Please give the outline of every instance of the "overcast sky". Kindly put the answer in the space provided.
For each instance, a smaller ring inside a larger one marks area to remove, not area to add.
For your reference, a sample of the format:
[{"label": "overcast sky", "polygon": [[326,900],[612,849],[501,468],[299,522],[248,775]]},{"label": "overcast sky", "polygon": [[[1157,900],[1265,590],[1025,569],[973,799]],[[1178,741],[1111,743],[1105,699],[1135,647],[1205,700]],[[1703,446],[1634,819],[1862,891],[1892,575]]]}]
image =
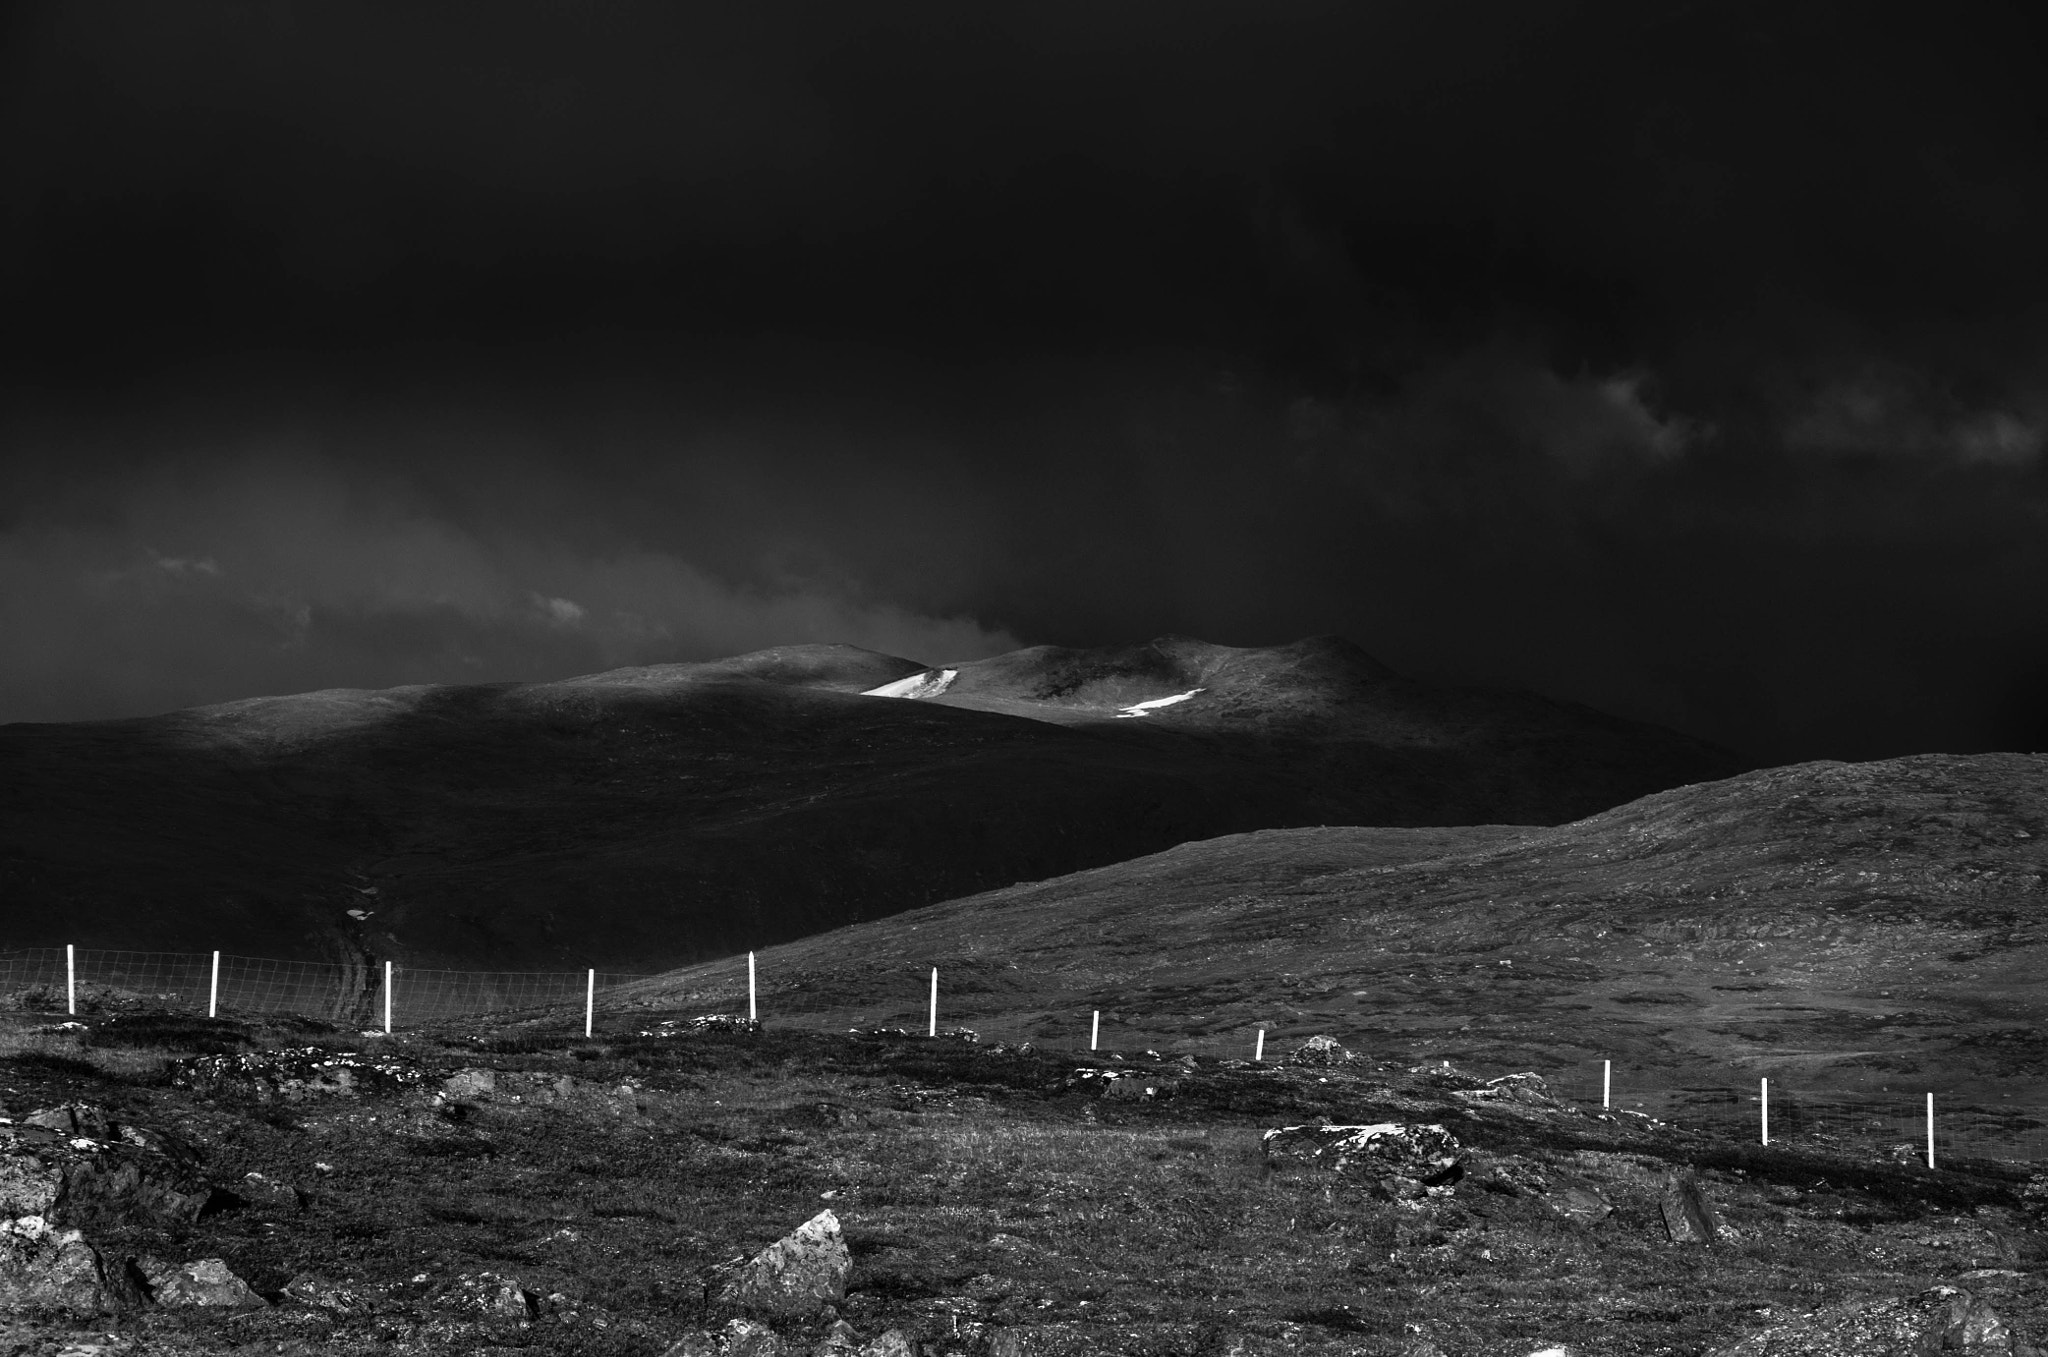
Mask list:
[{"label": "overcast sky", "polygon": [[847,641],[938,663],[1035,643],[1096,644],[1176,633],[1251,645],[1334,631],[1416,676],[1528,688],[1713,737],[1767,761],[2048,746],[2048,80],[2026,6],[1769,3],[890,3],[185,3],[15,5],[0,68],[0,721],[105,717],[320,686],[542,678],[803,641]]}]

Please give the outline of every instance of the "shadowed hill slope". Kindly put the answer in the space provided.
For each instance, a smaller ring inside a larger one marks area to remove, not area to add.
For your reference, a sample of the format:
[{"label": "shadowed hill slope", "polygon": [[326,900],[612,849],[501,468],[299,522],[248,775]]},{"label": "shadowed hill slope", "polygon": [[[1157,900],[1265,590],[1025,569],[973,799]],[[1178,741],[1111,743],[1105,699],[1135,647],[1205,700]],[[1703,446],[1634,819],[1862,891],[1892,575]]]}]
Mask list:
[{"label": "shadowed hill slope", "polygon": [[[1451,692],[1405,682],[1341,641],[1245,651],[1171,639],[1109,652],[1034,651],[966,667],[961,701],[862,696],[926,670],[916,662],[846,647],[786,647],[708,664],[649,666],[547,684],[344,690],[253,700],[139,720],[0,728],[0,947],[59,944],[300,956],[336,952],[472,967],[649,969],[795,937],[982,889],[1130,858],[1193,839],[1274,826],[1350,823],[1409,825],[1565,821],[1654,789],[1726,773],[1733,757],[1686,737],[1526,696]],[[1118,718],[1110,702],[1138,700],[1193,673],[1211,691],[1141,718]],[[1022,711],[975,709],[976,692]]]},{"label": "shadowed hill slope", "polygon": [[803,975],[814,992],[882,987],[910,993],[927,964],[961,979],[947,994],[948,1020],[1022,1030],[1052,1014],[1074,1032],[1077,1015],[1097,1007],[1124,1044],[1214,1037],[1242,1045],[1259,1023],[1298,1034],[1325,1030],[1376,1053],[1548,1070],[1608,1058],[1633,1081],[1734,1066],[1812,1086],[1882,1083],[1974,1093],[2048,1085],[2048,755],[1985,755],[1796,765],[1656,794],[1567,826],[1435,830],[1299,829],[1230,836],[1067,877],[957,900],[763,953],[765,976]]}]

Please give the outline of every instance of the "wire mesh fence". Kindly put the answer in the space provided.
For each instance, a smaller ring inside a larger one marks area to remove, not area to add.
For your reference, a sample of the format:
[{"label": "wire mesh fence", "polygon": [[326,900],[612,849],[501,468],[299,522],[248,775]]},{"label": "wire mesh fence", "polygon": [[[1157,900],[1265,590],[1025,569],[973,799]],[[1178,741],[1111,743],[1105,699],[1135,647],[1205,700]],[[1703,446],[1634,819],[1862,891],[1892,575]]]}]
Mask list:
[{"label": "wire mesh fence", "polygon": [[1902,1163],[1942,1163],[1952,1160],[2040,1161],[2048,1158],[2048,1107],[2002,1100],[1994,1105],[1928,1090],[1814,1090],[1759,1076],[1741,1083],[1732,1078],[1656,1086],[1638,1085],[1624,1068],[1602,1064],[1572,1070],[1550,1081],[1557,1095],[1590,1112],[1713,1130],[1761,1145],[1883,1158]]},{"label": "wire mesh fence", "polygon": [[136,1007],[228,1015],[296,1014],[366,1028],[417,1026],[472,1016],[536,1017],[559,1011],[565,1024],[602,1012],[628,1028],[651,1009],[749,1017],[795,1030],[897,1032],[912,1035],[973,1036],[980,1042],[1127,1053],[1153,1049],[1250,1060],[1265,1046],[1272,1057],[1316,1032],[1282,1017],[1268,1022],[1234,1021],[1209,1030],[1178,1015],[1149,1014],[1113,999],[1103,1009],[1063,1003],[1036,1005],[998,965],[955,964],[945,968],[937,989],[929,966],[900,965],[823,969],[757,969],[751,957],[739,956],[654,977],[604,972],[492,972],[377,964],[366,960],[318,961],[254,958],[225,953],[162,953],[83,948],[42,948],[0,952],[0,1001],[19,1008],[86,1014]]},{"label": "wire mesh fence", "polygon": [[107,1012],[136,1007],[200,1014],[300,1015],[356,1026],[419,1025],[465,1016],[533,1013],[572,1008],[577,1016],[645,976],[593,972],[490,972],[375,965],[366,961],[326,962],[245,957],[223,953],[165,953],[76,948],[41,948],[0,953],[0,994],[12,1007],[70,1014]]},{"label": "wire mesh fence", "polygon": [[[645,977],[598,972],[556,973],[486,972],[428,969],[394,968],[391,979],[392,1013],[403,1013],[407,1023],[431,1023],[452,1018],[494,1014],[512,1016],[568,1009],[580,1015],[587,1005],[605,1008],[619,991]],[[384,992],[381,980],[372,998],[372,1015],[381,1019]]]},{"label": "wire mesh fence", "polygon": [[[1100,1007],[1058,1003],[1039,1006],[1000,965],[954,964],[943,969],[897,963],[864,967],[760,969],[751,955],[652,976],[594,972],[490,972],[375,964],[363,959],[327,962],[85,948],[39,948],[0,952],[0,1005],[48,1012],[89,1014],[136,1007],[207,1014],[300,1015],[368,1029],[406,1028],[480,1016],[549,1021],[589,1031],[601,1012],[609,1030],[665,1032],[656,1011],[733,1015],[793,1030],[927,1035],[1082,1052],[1191,1054],[1210,1059],[1279,1061],[1323,1028],[1285,1011],[1267,1019],[1144,1011],[1111,994]],[[1657,1083],[1602,1062],[1549,1073],[1550,1089],[1560,1100],[1600,1116],[1694,1127],[1784,1147],[1939,1164],[1948,1160],[2048,1161],[2048,1108],[2002,1100],[1994,1106],[1923,1092],[1809,1090],[1720,1074],[1694,1081]]]}]

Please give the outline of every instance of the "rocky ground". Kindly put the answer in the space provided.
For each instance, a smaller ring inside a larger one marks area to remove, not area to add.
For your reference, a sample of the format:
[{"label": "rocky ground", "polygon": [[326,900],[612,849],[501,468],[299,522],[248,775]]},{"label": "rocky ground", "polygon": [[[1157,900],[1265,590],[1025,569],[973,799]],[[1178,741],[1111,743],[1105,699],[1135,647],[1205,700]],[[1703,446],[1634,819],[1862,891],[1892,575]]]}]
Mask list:
[{"label": "rocky ground", "polygon": [[1724,1357],[1959,1351],[2023,1353],[2048,1334],[2048,1182],[1996,1163],[1943,1167],[1778,1148],[1571,1107],[1538,1077],[1511,1070],[1372,1062],[1325,1039],[1254,1065],[1161,1051],[1087,1055],[952,1040],[766,1032],[669,1013],[596,1038],[488,1028],[376,1039],[304,1022],[262,1024],[135,1013],[84,1015],[82,1029],[14,1014],[0,1044],[0,1353],[490,1352],[1017,1357],[1051,1354],[1713,1354]]}]

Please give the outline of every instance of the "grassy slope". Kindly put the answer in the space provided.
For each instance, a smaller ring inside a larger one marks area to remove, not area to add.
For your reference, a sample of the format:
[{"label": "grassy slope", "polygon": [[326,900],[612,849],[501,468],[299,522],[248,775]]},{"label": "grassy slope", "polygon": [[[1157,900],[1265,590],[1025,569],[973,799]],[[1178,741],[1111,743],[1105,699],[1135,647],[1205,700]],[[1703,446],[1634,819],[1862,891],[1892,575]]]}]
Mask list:
[{"label": "grassy slope", "polygon": [[[924,965],[947,972],[946,1018],[988,1030],[1073,1030],[1091,1008],[1131,1041],[1200,1039],[1234,1050],[1260,1022],[1296,1033],[1330,1030],[1367,1049],[1550,1071],[1607,1057],[1634,1083],[1656,1086],[1708,1069],[1745,1069],[1799,1087],[1886,1085],[1986,1097],[2022,1093],[2036,1100],[2048,1076],[2048,995],[2048,756],[2001,755],[1799,765],[1661,793],[1566,827],[1404,831],[1340,829],[1259,833],[1184,846],[1151,858],[962,899],[763,953],[769,1011],[839,993],[850,1006],[890,987],[915,1000]],[[705,972],[663,981],[670,994],[703,984]],[[802,977],[803,994],[774,994],[790,976]]]},{"label": "grassy slope", "polygon": [[[1960,1282],[1984,1295],[2029,1339],[2048,1328],[2047,1243],[2011,1175],[1899,1168],[1618,1125],[1568,1111],[1460,1102],[1435,1079],[1368,1062],[1339,1072],[1203,1065],[1167,1101],[1108,1101],[1066,1087],[1074,1056],[999,1054],[948,1041],[862,1041],[795,1035],[650,1039],[619,1031],[594,1040],[483,1030],[375,1042],[366,1055],[432,1071],[416,1092],[275,1104],[174,1086],[164,1061],[187,1050],[308,1040],[305,1033],[133,1016],[76,1036],[0,1040],[6,1113],[83,1098],[199,1144],[220,1184],[255,1170],[307,1194],[303,1212],[260,1204],[177,1229],[95,1229],[102,1247],[178,1260],[218,1256],[264,1293],[309,1269],[352,1284],[371,1311],[338,1320],[290,1305],[236,1321],[166,1310],[90,1326],[150,1354],[510,1350],[653,1357],[685,1330],[721,1319],[702,1304],[708,1267],[760,1248],[828,1204],[842,1220],[856,1263],[845,1314],[863,1340],[898,1327],[943,1353],[983,1357],[1001,1330],[1021,1330],[1024,1354],[1519,1356],[1554,1343],[1587,1357],[1700,1352],[1803,1309]],[[1473,1174],[1504,1162],[1575,1178],[1605,1193],[1616,1213],[1588,1227],[1468,1182],[1414,1210],[1378,1200],[1321,1170],[1264,1163],[1260,1131],[1313,1119],[1445,1123],[1473,1154]],[[483,1270],[560,1297],[555,1312],[523,1326],[435,1310],[440,1285]],[[1735,1237],[1708,1251],[1668,1243],[1657,1207],[1664,1174],[1692,1165]],[[435,1105],[434,1079],[481,1064],[529,1094]],[[71,1323],[31,1319],[0,1326],[0,1339],[50,1352]],[[568,1097],[530,1096],[565,1076],[578,1082]]]},{"label": "grassy slope", "polygon": [[[1025,709],[1058,721],[857,695],[919,666],[847,647],[795,647],[698,666],[654,666],[556,683],[332,692],[252,701],[134,721],[0,727],[0,947],[57,944],[298,956],[350,951],[422,964],[514,969],[648,969],[790,938],[1007,883],[1045,878],[1219,834],[1276,825],[1553,822],[1727,768],[1727,756],[1683,737],[1528,698],[1448,693],[1394,679],[1356,651],[1325,641],[1261,652],[1174,642],[1167,648],[1203,664],[1214,693],[1168,719],[1123,720],[1034,693],[1078,664],[1108,673],[1071,689],[1085,696],[1133,664],[1122,652],[1063,652],[1057,668],[1029,651],[1006,672]],[[348,908],[375,910],[365,927],[348,922]]]}]

